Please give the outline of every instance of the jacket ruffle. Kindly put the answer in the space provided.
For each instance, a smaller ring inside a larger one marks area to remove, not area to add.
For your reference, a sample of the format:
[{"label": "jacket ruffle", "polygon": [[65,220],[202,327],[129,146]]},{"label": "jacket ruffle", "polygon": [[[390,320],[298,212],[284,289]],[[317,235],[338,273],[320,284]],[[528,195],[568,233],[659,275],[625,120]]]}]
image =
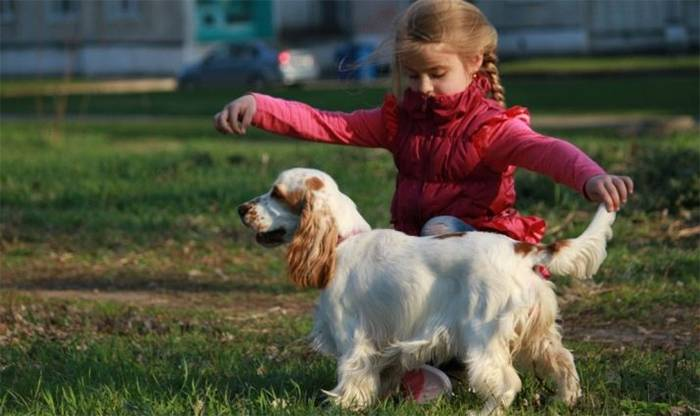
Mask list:
[{"label": "jacket ruffle", "polygon": [[474,221],[470,221],[470,225],[480,230],[489,231],[494,231],[508,236],[516,240],[522,241],[533,244],[539,243],[542,239],[546,230],[546,223],[543,219],[536,216],[521,216],[516,209],[511,208],[500,212],[497,216],[480,218]]},{"label": "jacket ruffle", "polygon": [[483,156],[486,150],[491,144],[496,136],[494,132],[505,122],[512,119],[519,119],[530,125],[530,116],[527,108],[519,106],[514,106],[507,109],[501,113],[491,118],[482,124],[472,137],[472,141],[479,155]]},{"label": "jacket ruffle", "polygon": [[393,94],[387,93],[384,98],[383,104],[381,110],[387,137],[389,142],[393,143],[398,133],[399,119],[397,98]]}]

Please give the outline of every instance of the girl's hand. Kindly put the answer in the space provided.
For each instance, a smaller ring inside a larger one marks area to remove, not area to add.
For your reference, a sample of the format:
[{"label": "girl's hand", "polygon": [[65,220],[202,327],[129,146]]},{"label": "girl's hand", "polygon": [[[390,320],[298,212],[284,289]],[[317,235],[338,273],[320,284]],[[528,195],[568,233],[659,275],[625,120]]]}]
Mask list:
[{"label": "girl's hand", "polygon": [[214,125],[217,130],[224,134],[245,134],[247,128],[250,124],[257,109],[255,98],[251,95],[245,95],[227,104],[221,112],[217,113],[214,117]]},{"label": "girl's hand", "polygon": [[584,190],[585,195],[592,201],[605,203],[608,212],[619,210],[621,206],[627,202],[628,195],[631,195],[634,191],[634,185],[632,179],[626,176],[620,176],[604,174],[592,177],[585,183]]}]

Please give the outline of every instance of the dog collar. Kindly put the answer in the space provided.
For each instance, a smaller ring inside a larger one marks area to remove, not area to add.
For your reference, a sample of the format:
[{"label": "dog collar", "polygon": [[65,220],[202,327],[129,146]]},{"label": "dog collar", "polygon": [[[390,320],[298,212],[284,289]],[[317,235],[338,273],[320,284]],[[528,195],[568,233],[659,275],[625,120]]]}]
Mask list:
[{"label": "dog collar", "polygon": [[360,234],[364,232],[363,230],[355,229],[353,229],[349,234],[343,237],[344,236],[339,236],[337,241],[337,245],[339,245],[346,240],[356,235]]}]

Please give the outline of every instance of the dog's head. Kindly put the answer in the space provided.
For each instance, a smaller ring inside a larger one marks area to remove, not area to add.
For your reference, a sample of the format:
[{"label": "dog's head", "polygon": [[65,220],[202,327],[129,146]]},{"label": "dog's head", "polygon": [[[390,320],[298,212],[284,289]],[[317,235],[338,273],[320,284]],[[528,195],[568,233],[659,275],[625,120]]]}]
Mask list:
[{"label": "dog's head", "polygon": [[256,231],[256,241],[267,247],[271,247],[290,242],[287,258],[290,278],[297,284],[304,287],[325,287],[331,277],[335,264],[335,248],[338,242],[338,231],[331,208],[331,200],[341,195],[333,179],[323,172],[311,169],[297,168],[282,172],[269,191],[239,206],[238,211],[244,225]]},{"label": "dog's head", "polygon": [[310,217],[303,212],[320,207],[333,190],[337,190],[337,186],[331,178],[323,172],[311,169],[296,168],[282,172],[275,181],[269,191],[239,206],[238,211],[242,221],[245,225],[255,231],[257,242],[267,247],[272,247],[291,242],[304,217]]}]

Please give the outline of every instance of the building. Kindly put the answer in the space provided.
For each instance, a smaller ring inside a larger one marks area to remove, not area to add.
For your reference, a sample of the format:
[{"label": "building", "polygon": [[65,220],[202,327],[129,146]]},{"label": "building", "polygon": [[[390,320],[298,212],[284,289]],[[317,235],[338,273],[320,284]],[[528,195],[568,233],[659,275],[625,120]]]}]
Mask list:
[{"label": "building", "polygon": [[[395,16],[409,4],[409,0],[35,0],[0,0],[0,74],[27,76],[72,74],[89,76],[173,75],[186,63],[198,58],[215,42],[232,42],[261,37],[277,44],[302,45],[313,48],[321,62],[330,65],[333,61],[333,51],[342,42],[352,39],[377,41],[387,36]],[[700,2],[696,0],[474,0],[500,32],[500,56],[560,55],[647,52],[682,52],[698,49],[700,13]]]},{"label": "building", "polygon": [[685,52],[698,49],[700,16],[700,0],[547,0],[516,1],[502,0],[496,1],[480,0],[475,2],[498,29],[501,54],[509,56],[602,54],[648,52]]}]

